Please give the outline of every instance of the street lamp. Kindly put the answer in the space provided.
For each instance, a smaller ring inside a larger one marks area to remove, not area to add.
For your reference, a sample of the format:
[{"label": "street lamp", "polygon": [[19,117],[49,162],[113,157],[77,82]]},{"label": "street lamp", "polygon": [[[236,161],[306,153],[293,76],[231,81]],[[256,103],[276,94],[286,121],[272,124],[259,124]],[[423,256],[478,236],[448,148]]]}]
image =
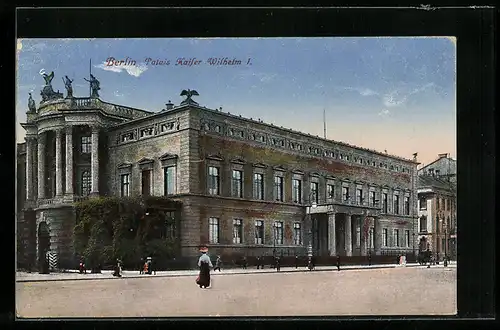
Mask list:
[{"label": "street lamp", "polygon": [[443,218],[438,221],[442,224],[442,227],[444,223],[445,235],[445,239],[444,254],[444,267],[447,267],[448,262],[447,261],[447,229],[447,225],[446,221],[442,221],[446,219],[444,218],[443,220]]},{"label": "street lamp", "polygon": [[[308,250],[307,248],[308,256],[310,259],[313,255],[313,251],[312,242],[313,235],[312,231],[313,223],[311,213],[311,208],[315,208],[317,207],[317,203],[315,201],[311,203],[311,206],[308,206],[307,209],[307,215],[308,213],[310,220],[309,233]],[[309,197],[313,194],[311,193]]]}]

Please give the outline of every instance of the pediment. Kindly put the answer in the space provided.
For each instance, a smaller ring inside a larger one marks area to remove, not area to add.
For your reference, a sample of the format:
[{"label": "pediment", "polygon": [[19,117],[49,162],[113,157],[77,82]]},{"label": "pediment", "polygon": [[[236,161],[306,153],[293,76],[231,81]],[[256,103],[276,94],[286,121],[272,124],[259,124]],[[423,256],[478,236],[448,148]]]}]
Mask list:
[{"label": "pediment", "polygon": [[336,177],[332,175],[326,175],[326,179],[332,180],[336,180]]},{"label": "pediment", "polygon": [[177,159],[178,157],[178,155],[174,154],[166,153],[162,155],[158,158],[162,161],[167,160]]},{"label": "pediment", "polygon": [[208,159],[218,161],[222,161],[225,159],[221,156],[216,154],[210,154],[205,157]]},{"label": "pediment", "polygon": [[296,169],[292,170],[292,173],[302,175],[305,173],[301,170],[299,169]]},{"label": "pediment", "polygon": [[120,169],[126,169],[132,167],[132,164],[130,163],[122,163],[118,165],[117,168]]},{"label": "pediment", "polygon": [[142,159],[138,161],[139,166],[140,165],[149,164],[154,162],[154,160],[149,158],[142,158]]},{"label": "pediment", "polygon": [[286,168],[284,166],[280,165],[276,166],[275,166],[272,168],[276,171],[282,171],[282,172],[286,171]]},{"label": "pediment", "polygon": [[254,162],[253,167],[262,168],[267,168],[267,165],[266,165],[262,163],[255,163]]},{"label": "pediment", "polygon": [[312,172],[311,171],[310,176],[314,177],[318,177],[321,175],[317,172]]},{"label": "pediment", "polygon": [[232,163],[239,164],[243,165],[247,163],[246,162],[244,159],[240,158],[234,158],[236,159],[232,159],[231,162]]}]

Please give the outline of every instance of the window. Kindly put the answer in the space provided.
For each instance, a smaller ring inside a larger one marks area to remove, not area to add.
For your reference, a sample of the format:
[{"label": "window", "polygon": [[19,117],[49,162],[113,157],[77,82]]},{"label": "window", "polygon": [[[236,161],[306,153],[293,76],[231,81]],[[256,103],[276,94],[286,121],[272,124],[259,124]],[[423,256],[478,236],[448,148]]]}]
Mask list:
[{"label": "window", "polygon": [[426,198],[420,198],[419,202],[419,206],[420,210],[427,210],[427,202]]},{"label": "window", "polygon": [[369,230],[369,246],[370,248],[374,248],[374,229],[372,226]]},{"label": "window", "polygon": [[243,231],[242,220],[240,219],[234,219],[233,222],[233,243],[236,244],[241,244],[242,242],[242,237]]},{"label": "window", "polygon": [[363,192],[362,189],[356,189],[356,202],[358,205],[362,205],[363,201],[363,194],[362,196]]},{"label": "window", "polygon": [[310,184],[311,202],[318,203],[318,183],[316,182],[311,182]]},{"label": "window", "polygon": [[264,224],[262,220],[256,220],[255,223],[255,244],[263,244],[264,242]]},{"label": "window", "polygon": [[410,215],[410,203],[409,198],[410,197],[406,196],[404,198],[404,215]]},{"label": "window", "polygon": [[212,244],[218,244],[219,242],[219,219],[217,218],[212,217],[210,218],[209,219],[209,242]]},{"label": "window", "polygon": [[263,174],[259,173],[254,173],[253,180],[253,186],[254,198],[258,200],[263,200],[264,198],[264,185]]},{"label": "window", "polygon": [[277,221],[275,222],[274,223],[274,234],[275,244],[278,245],[282,245],[283,243],[283,222]]},{"label": "window", "polygon": [[349,188],[347,187],[342,187],[342,200],[345,202],[347,202],[349,198]]},{"label": "window", "polygon": [[376,202],[376,196],[375,191],[371,191],[369,192],[370,196],[370,206],[375,206]]},{"label": "window", "polygon": [[142,173],[142,195],[146,195],[147,196],[151,195],[151,170],[143,170]]},{"label": "window", "polygon": [[167,211],[166,213],[165,211],[164,224],[164,228],[163,232],[161,236],[163,238],[168,238],[172,239],[176,237],[175,215],[175,211]]},{"label": "window", "polygon": [[276,201],[280,201],[283,202],[283,177],[279,176],[275,176],[274,185],[274,196]]},{"label": "window", "polygon": [[91,137],[89,136],[82,136],[81,139],[81,153],[91,153]]},{"label": "window", "polygon": [[385,228],[384,227],[382,234],[382,238],[383,246],[386,247],[388,246],[388,230]]},{"label": "window", "polygon": [[82,196],[86,196],[90,194],[91,190],[91,175],[90,171],[83,171],[81,175],[81,194]]},{"label": "window", "polygon": [[420,224],[419,226],[420,230],[418,231],[422,232],[426,232],[427,230],[427,217],[425,216],[421,216],[419,220]]},{"label": "window", "polygon": [[410,232],[409,230],[405,230],[405,247],[408,247],[406,248],[410,247]]},{"label": "window", "polygon": [[294,240],[294,245],[301,245],[302,243],[301,226],[301,224],[299,223],[294,223],[294,230],[293,234]]},{"label": "window", "polygon": [[121,177],[121,197],[126,197],[130,196],[130,192],[129,188],[130,184],[129,179],[130,181],[130,174],[122,174]]},{"label": "window", "polygon": [[440,198],[438,197],[436,197],[436,209],[439,210],[440,208]]},{"label": "window", "polygon": [[383,199],[382,201],[383,205],[382,204],[383,208],[383,213],[388,213],[388,199],[387,201],[388,196],[387,193],[383,193],[382,195]]},{"label": "window", "polygon": [[175,166],[167,166],[169,167],[164,167],[164,195],[170,195],[175,194]]},{"label": "window", "polygon": [[296,203],[302,203],[302,191],[301,180],[295,179],[293,179],[292,182],[292,186],[293,202]]},{"label": "window", "polygon": [[220,193],[220,178],[219,169],[220,168],[211,166],[209,167],[208,184],[208,193],[211,195],[219,195]]},{"label": "window", "polygon": [[335,193],[334,189],[334,185],[332,184],[327,184],[327,199],[330,199],[328,200],[333,201],[335,198],[334,193]]},{"label": "window", "polygon": [[394,202],[393,200],[394,208],[394,214],[399,214],[399,195],[394,195]]},{"label": "window", "polygon": [[232,196],[234,197],[241,198],[243,197],[242,180],[242,171],[237,170],[233,170],[232,173]]},{"label": "window", "polygon": [[399,231],[398,229],[394,229],[394,246],[399,247]]},{"label": "window", "polygon": [[357,225],[356,228],[356,246],[359,247],[360,247],[361,239],[361,229],[359,225]]}]

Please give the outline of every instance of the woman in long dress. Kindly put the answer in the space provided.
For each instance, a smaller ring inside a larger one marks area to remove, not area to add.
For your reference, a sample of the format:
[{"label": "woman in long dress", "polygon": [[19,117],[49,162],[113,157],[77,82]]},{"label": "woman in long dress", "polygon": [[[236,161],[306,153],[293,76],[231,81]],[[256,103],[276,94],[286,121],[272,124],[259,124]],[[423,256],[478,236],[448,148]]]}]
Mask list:
[{"label": "woman in long dress", "polygon": [[199,278],[197,282],[200,288],[208,288],[210,285],[210,270],[213,266],[209,257],[206,253],[208,252],[208,248],[204,247],[200,249],[201,255],[199,258],[198,262],[198,266],[200,269]]}]

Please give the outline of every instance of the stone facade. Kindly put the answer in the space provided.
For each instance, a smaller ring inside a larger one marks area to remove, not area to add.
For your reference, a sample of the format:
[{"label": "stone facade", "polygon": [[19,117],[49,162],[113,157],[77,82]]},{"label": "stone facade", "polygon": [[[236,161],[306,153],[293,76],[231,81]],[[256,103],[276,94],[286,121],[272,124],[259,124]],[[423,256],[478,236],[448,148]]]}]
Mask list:
[{"label": "stone facade", "polygon": [[168,196],[183,203],[178,235],[182,256],[196,256],[199,244],[208,244],[219,254],[238,254],[305,253],[308,245],[318,255],[360,255],[410,251],[414,248],[416,208],[415,187],[417,162],[350,145],[320,138],[192,104],[186,104],[155,113],[111,104],[97,99],[65,99],[45,102],[35,114],[31,113],[23,126],[26,130],[26,158],[26,181],[18,180],[19,189],[26,191],[22,208],[36,210],[38,222],[49,224],[51,239],[50,249],[70,259],[64,249],[70,249],[69,230],[75,225],[71,204],[76,200],[94,195],[127,196],[143,195]]}]

